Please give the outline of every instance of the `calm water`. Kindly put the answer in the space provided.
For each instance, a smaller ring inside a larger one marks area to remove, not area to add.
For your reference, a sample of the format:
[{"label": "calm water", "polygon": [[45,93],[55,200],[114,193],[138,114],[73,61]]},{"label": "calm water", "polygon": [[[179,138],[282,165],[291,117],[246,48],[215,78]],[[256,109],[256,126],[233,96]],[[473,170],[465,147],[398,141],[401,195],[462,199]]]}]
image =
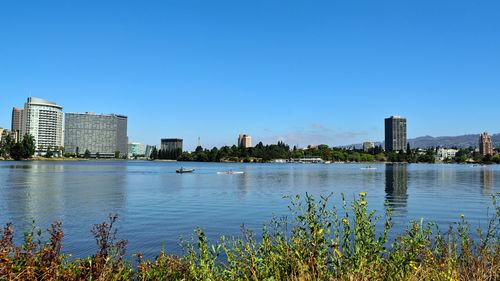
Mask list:
[{"label": "calm water", "polygon": [[[201,226],[209,237],[214,238],[220,235],[238,235],[242,222],[249,228],[259,232],[263,222],[269,221],[274,211],[278,216],[287,214],[288,201],[283,196],[309,193],[318,196],[336,192],[332,201],[339,202],[339,193],[344,192],[350,198],[363,191],[368,194],[368,206],[383,212],[385,201],[390,201],[398,228],[403,229],[409,220],[422,218],[447,225],[456,220],[463,214],[474,225],[484,227],[488,209],[491,205],[490,194],[500,192],[500,166],[493,166],[473,168],[467,165],[428,165],[422,164],[400,165],[372,165],[376,170],[361,170],[364,165],[350,164],[312,165],[306,164],[237,164],[215,163],[183,163],[184,168],[196,168],[195,174],[176,174],[175,169],[179,168],[182,163],[168,162],[111,161],[58,162],[22,162],[0,161],[0,223],[13,222],[18,236],[31,225],[31,221],[35,220],[37,226],[47,229],[54,220],[62,221],[65,237],[63,243],[64,251],[80,257],[95,253],[95,245],[90,230],[93,224],[101,222],[110,214],[119,214],[119,237],[129,240],[127,253],[143,252],[146,257],[154,257],[160,250],[163,241],[167,251],[177,252],[179,235],[188,236],[197,225]],[[245,174],[221,175],[217,171],[226,171],[231,168]]]}]

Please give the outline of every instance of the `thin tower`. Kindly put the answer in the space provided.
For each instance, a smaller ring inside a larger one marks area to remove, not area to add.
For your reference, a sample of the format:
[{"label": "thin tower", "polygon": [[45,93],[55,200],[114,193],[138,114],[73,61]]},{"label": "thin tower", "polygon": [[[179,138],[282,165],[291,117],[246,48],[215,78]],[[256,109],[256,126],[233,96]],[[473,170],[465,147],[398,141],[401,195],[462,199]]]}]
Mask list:
[{"label": "thin tower", "polygon": [[202,146],[200,144],[200,136],[198,136],[198,147]]}]

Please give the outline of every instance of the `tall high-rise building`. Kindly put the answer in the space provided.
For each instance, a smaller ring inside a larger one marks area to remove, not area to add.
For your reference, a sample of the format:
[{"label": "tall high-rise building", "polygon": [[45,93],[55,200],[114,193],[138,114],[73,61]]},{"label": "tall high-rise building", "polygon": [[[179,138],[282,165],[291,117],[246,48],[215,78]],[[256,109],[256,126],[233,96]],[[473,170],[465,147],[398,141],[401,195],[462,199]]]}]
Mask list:
[{"label": "tall high-rise building", "polygon": [[115,151],[119,151],[119,156],[126,156],[128,152],[127,123],[127,116],[114,114],[96,114],[91,111],[86,113],[66,113],[65,116],[64,144],[66,152],[82,154],[88,149],[93,156],[99,153],[99,157],[115,157]]},{"label": "tall high-rise building", "polygon": [[248,148],[252,146],[251,141],[251,137],[249,135],[245,134],[240,134],[238,138],[238,145],[239,147],[243,147]]},{"label": "tall high-rise building", "polygon": [[29,134],[34,137],[36,150],[42,147],[45,149],[50,146],[53,148],[57,146],[62,146],[63,114],[62,107],[53,102],[33,97],[29,97],[25,103],[22,115],[22,122],[21,135]]},{"label": "tall high-rise building", "polygon": [[491,139],[491,135],[490,137],[487,132],[482,132],[484,133],[480,134],[479,141],[479,150],[480,154],[484,155],[488,155],[488,154],[492,155],[493,153],[493,143]]},{"label": "tall high-rise building", "polygon": [[20,141],[20,139],[22,139],[21,131],[22,127],[22,118],[24,109],[22,108],[20,108],[14,107],[12,111],[11,131],[17,133],[17,137],[16,141]]},{"label": "tall high-rise building", "polygon": [[390,152],[395,151],[401,151],[406,152],[407,148],[407,125],[406,118],[402,118],[399,116],[392,116],[385,119],[385,149]]}]

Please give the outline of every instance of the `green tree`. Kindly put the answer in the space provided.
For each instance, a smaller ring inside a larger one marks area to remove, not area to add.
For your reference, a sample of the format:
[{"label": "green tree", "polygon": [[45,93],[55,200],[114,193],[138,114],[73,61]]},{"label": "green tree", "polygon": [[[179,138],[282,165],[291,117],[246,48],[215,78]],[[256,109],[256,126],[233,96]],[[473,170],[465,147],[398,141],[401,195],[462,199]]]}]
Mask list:
[{"label": "green tree", "polygon": [[98,152],[96,152],[96,158],[100,158],[100,153]]},{"label": "green tree", "polygon": [[35,151],[35,143],[33,135],[25,134],[21,142],[21,144],[22,158],[26,159],[30,158],[34,155]]},{"label": "green tree", "polygon": [[91,154],[89,150],[87,148],[84,153],[84,156],[82,157],[86,158],[90,158],[90,154]]},{"label": "green tree", "polygon": [[10,157],[15,160],[21,160],[23,156],[24,153],[23,150],[21,143],[15,143],[12,147],[10,151]]},{"label": "green tree", "polygon": [[10,135],[8,135],[3,139],[2,144],[2,151],[1,156],[5,157],[9,156],[13,146],[14,146],[15,142]]},{"label": "green tree", "polygon": [[118,159],[120,155],[120,151],[119,150],[115,150],[114,153],[115,158]]}]

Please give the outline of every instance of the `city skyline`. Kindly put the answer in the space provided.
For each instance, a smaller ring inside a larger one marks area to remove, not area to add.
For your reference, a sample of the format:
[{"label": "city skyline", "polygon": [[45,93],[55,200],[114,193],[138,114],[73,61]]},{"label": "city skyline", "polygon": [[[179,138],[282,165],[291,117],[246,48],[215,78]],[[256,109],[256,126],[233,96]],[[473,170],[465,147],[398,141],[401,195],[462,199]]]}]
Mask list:
[{"label": "city skyline", "polygon": [[0,48],[4,67],[0,71],[0,92],[3,98],[0,110],[0,126],[10,128],[12,107],[20,106],[30,94],[64,106],[64,112],[120,113],[129,116],[129,140],[156,145],[164,136],[183,138],[186,151],[195,149],[199,135],[203,147],[234,145],[234,135],[244,131],[253,137],[253,144],[283,141],[291,145],[325,144],[337,146],[384,140],[384,118],[393,115],[405,116],[409,120],[408,139],[427,135],[446,136],[500,132],[500,125],[492,116],[500,99],[500,87],[497,82],[500,71],[500,38],[494,35],[500,24],[495,12],[500,6],[497,2],[469,3],[465,2],[369,3],[363,4],[319,2],[314,4],[289,1],[269,3],[214,1],[210,4],[168,3],[155,2],[139,11],[129,2],[114,4],[88,1],[69,5],[56,1],[52,3],[0,3],[0,24],[10,27],[4,30],[4,43]]}]

